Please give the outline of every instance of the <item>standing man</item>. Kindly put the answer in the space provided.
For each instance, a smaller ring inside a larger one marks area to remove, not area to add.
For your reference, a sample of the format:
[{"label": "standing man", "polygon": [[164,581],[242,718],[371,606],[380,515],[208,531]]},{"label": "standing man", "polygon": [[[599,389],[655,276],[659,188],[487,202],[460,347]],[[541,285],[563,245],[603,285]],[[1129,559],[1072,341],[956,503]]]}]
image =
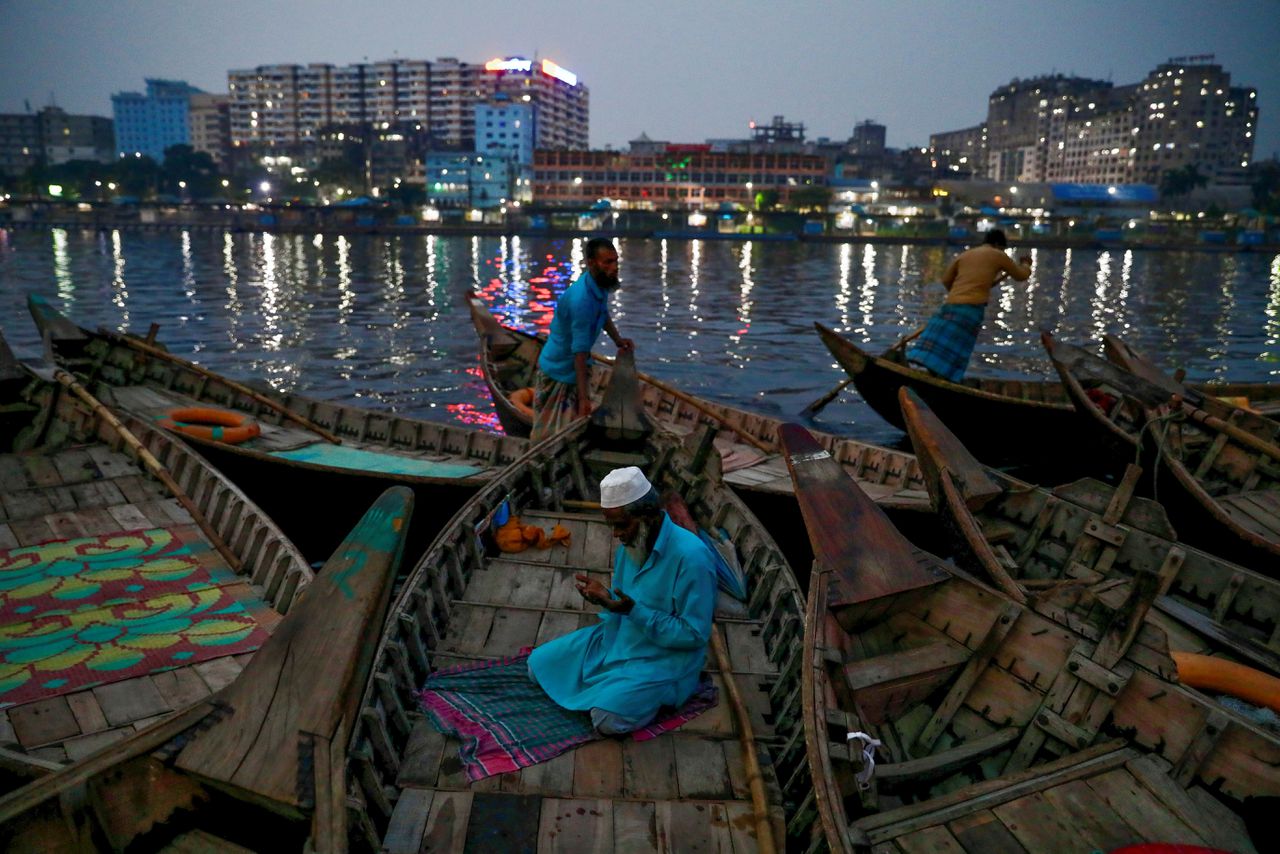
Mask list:
[{"label": "standing man", "polygon": [[908,351],[907,360],[943,379],[953,382],[962,381],[981,327],[990,291],[1007,276],[1017,281],[1026,281],[1032,273],[1030,255],[1024,254],[1016,262],[1005,253],[1009,242],[1001,229],[991,229],[987,233],[983,244],[962,253],[950,263],[941,280],[948,293],[943,305],[929,321],[920,338]]},{"label": "standing man", "polygon": [[591,413],[589,391],[590,351],[603,329],[621,351],[635,349],[632,340],[621,337],[608,312],[608,294],[618,287],[618,254],[610,239],[592,238],[586,245],[586,269],[561,295],[556,305],[547,340],[541,352],[535,377],[534,420],[530,438],[536,442],[553,434],[570,422]]},{"label": "standing man", "polygon": [[680,708],[696,690],[710,637],[716,597],[716,572],[710,550],[698,536],[675,523],[662,508],[657,493],[638,466],[616,469],[600,480],[602,513],[620,544],[615,555],[610,587],[585,574],[576,575],[578,591],[586,600],[604,609],[596,625],[583,628],[538,646],[528,658],[528,673],[560,707],[589,713],[595,728],[603,735],[617,735],[639,729],[652,721],[661,707]]}]

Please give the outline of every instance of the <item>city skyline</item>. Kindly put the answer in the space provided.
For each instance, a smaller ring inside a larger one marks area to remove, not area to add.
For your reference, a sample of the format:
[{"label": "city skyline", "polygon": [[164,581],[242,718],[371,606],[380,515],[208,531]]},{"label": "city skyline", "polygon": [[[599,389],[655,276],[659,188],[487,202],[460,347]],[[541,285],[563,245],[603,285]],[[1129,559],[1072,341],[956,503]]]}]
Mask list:
[{"label": "city skyline", "polygon": [[605,2],[584,16],[571,6],[546,3],[517,8],[483,0],[455,9],[434,9],[407,2],[379,3],[352,28],[341,23],[346,4],[332,0],[233,0],[215,5],[147,0],[117,2],[0,0],[7,22],[0,37],[0,113],[37,109],[53,100],[69,112],[111,116],[111,93],[143,89],[146,77],[179,79],[210,92],[226,91],[230,69],[277,63],[350,63],[385,59],[455,57],[473,63],[508,54],[551,58],[577,73],[592,92],[591,145],[620,147],[640,135],[680,142],[748,135],[748,121],[767,122],[776,114],[805,124],[810,138],[846,139],[857,122],[869,118],[887,126],[890,146],[927,145],[930,134],[977,124],[985,118],[988,94],[1012,80],[1059,72],[1131,83],[1171,56],[1212,53],[1235,83],[1257,87],[1260,112],[1255,159],[1280,153],[1280,57],[1273,47],[1280,36],[1280,6],[1271,0],[1233,0],[1211,4],[1166,0],[1149,3],[1109,4],[1085,0],[1049,7],[1003,2],[974,6],[937,0],[910,3],[710,3],[691,8],[661,0],[642,6]]}]

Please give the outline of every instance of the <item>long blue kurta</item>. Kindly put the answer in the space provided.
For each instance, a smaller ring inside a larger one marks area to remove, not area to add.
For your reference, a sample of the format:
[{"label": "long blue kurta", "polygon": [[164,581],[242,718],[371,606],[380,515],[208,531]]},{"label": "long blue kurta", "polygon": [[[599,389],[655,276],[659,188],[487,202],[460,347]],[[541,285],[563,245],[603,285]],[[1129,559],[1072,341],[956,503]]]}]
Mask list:
[{"label": "long blue kurta", "polygon": [[696,689],[710,636],[716,593],[715,569],[707,546],[694,534],[678,526],[664,514],[661,529],[645,565],[637,567],[620,545],[615,556],[612,586],[636,601],[633,608],[626,616],[602,611],[599,624],[578,630],[534,649],[529,659],[529,670],[547,694],[563,708],[586,711],[596,707],[628,718],[642,718],[656,712],[661,706],[680,707]]}]

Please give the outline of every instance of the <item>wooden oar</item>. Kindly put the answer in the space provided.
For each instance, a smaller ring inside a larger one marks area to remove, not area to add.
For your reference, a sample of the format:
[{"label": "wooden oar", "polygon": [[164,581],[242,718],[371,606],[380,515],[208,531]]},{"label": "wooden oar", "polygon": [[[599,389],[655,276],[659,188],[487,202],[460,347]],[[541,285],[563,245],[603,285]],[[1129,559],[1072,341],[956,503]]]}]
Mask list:
[{"label": "wooden oar", "polygon": [[[675,388],[656,378],[636,370],[636,376],[641,380],[681,400],[730,429],[744,442],[767,454],[777,453],[777,449],[743,431],[741,427],[731,423],[724,417],[690,395]],[[592,358],[599,362],[610,366],[614,365],[614,360],[600,354],[592,353]]]},{"label": "wooden oar", "polygon": [[747,776],[756,828],[758,850],[764,854],[772,854],[776,850],[769,815],[762,774],[756,750],[754,733],[749,714],[742,699],[731,670],[731,665],[719,627],[713,625],[711,635],[711,646],[724,682],[736,721]]},{"label": "wooden oar", "polygon": [[159,348],[149,345],[145,341],[102,330],[109,337],[150,356],[177,364],[204,377],[222,382],[238,393],[246,396],[263,406],[315,433],[333,444],[341,444],[341,439],[326,429],[245,385],[208,370]]},{"label": "wooden oar", "polygon": [[[833,400],[853,381],[853,377],[847,377],[821,397],[812,402],[801,411],[801,415],[814,416]],[[913,332],[900,338],[898,342],[885,351],[886,355],[900,349],[923,333],[926,327],[922,326]]]},{"label": "wooden oar", "polygon": [[84,402],[118,434],[123,442],[133,449],[142,463],[174,496],[201,529],[233,571],[239,572],[241,563],[206,517],[174,479],[168,470],[118,418],[65,370],[56,369],[52,375],[56,380]]}]

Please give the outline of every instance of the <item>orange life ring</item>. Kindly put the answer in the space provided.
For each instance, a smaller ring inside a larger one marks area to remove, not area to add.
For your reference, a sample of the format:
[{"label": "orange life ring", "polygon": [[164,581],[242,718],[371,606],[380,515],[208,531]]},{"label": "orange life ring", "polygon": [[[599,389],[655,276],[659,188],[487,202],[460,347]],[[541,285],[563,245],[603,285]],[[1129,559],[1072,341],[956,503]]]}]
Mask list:
[{"label": "orange life ring", "polygon": [[224,410],[202,407],[188,407],[171,409],[158,423],[161,427],[204,440],[217,441],[233,445],[242,443],[260,434],[260,428],[258,424],[243,414]]},{"label": "orange life ring", "polygon": [[1179,681],[1192,687],[1230,695],[1280,712],[1280,679],[1264,672],[1220,658],[1190,653],[1171,651],[1171,655],[1177,666]]},{"label": "orange life ring", "polygon": [[534,396],[534,391],[532,387],[518,388],[510,394],[508,399],[514,408],[522,415],[531,420],[535,417],[533,408]]}]

